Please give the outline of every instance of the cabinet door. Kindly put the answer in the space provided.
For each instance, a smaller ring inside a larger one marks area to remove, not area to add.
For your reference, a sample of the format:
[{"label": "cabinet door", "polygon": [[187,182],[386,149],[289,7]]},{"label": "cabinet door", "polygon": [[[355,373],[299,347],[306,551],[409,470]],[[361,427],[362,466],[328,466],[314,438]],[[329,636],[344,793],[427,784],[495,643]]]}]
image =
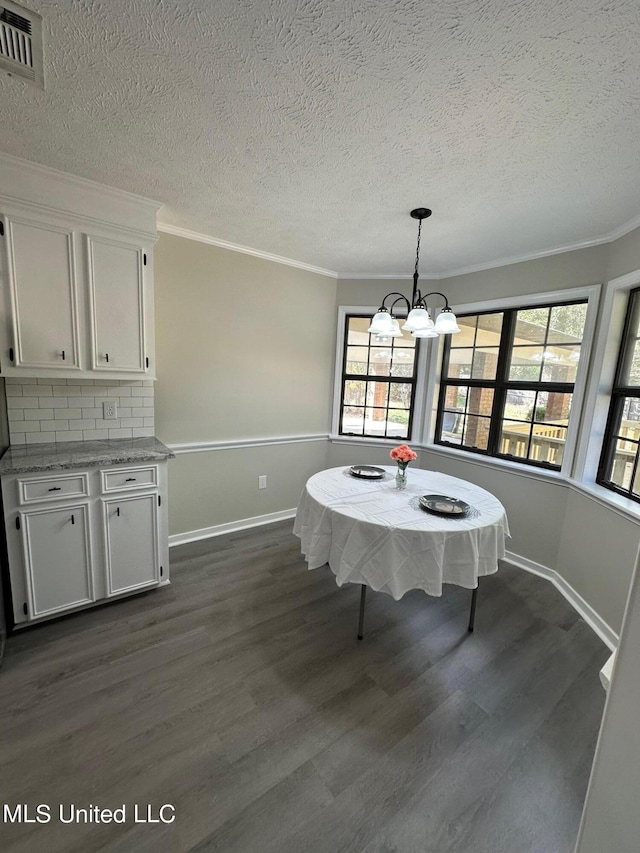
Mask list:
[{"label": "cabinet door", "polygon": [[6,263],[11,320],[9,330],[10,364],[17,368],[80,368],[77,279],[76,272],[74,235],[72,231],[50,224],[44,224],[21,218],[6,218]]},{"label": "cabinet door", "polygon": [[91,567],[91,548],[88,503],[55,509],[39,510],[20,513],[23,541],[29,616],[35,618],[64,611],[95,600]]},{"label": "cabinet door", "polygon": [[92,369],[102,371],[141,373],[146,370],[145,337],[144,254],[142,248],[102,238],[87,237],[92,343]]},{"label": "cabinet door", "polygon": [[158,497],[155,493],[135,496],[129,496],[103,501],[105,532],[107,576],[107,588],[108,596],[159,584],[158,541]]}]

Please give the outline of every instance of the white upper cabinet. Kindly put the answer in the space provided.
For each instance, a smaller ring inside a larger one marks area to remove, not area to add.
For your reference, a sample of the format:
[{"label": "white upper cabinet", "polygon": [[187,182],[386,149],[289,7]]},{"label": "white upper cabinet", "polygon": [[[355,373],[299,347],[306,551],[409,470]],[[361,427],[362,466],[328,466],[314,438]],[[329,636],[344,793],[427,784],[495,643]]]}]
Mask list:
[{"label": "white upper cabinet", "polygon": [[116,379],[155,378],[152,251],[156,238],[156,215],[158,203],[0,154],[0,373],[6,376],[92,377],[98,373]]},{"label": "white upper cabinet", "polygon": [[146,368],[145,325],[145,300],[144,273],[146,253],[140,248],[120,242],[87,236],[87,245],[91,322],[91,341],[92,369],[106,372],[119,371],[144,372]]},{"label": "white upper cabinet", "polygon": [[50,224],[45,225],[26,219],[6,217],[5,224],[7,287],[11,319],[10,334],[13,340],[9,360],[14,367],[80,369],[80,354],[77,281],[74,234],[67,229]]}]

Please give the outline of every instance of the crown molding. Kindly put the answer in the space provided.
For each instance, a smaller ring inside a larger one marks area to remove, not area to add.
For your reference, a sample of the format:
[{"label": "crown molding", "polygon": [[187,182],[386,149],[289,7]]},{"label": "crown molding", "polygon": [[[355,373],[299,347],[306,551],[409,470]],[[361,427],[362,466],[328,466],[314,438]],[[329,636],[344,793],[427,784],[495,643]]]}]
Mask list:
[{"label": "crown molding", "polygon": [[631,220],[609,233],[605,239],[607,241],[614,241],[624,236],[639,227],[640,227],[640,215]]},{"label": "crown molding", "polygon": [[142,207],[146,207],[156,213],[162,206],[162,202],[124,190],[110,186],[47,166],[2,152],[0,152],[0,166],[4,166],[28,175],[36,174],[48,179],[95,193],[99,193],[103,197],[108,196],[116,200],[132,202]]},{"label": "crown molding", "polygon": [[[67,223],[70,228],[85,228],[89,225],[102,231],[106,229],[117,236],[130,239],[134,237],[143,241],[149,241],[153,243],[157,242],[157,234],[155,228],[146,229],[128,224],[123,226],[108,218],[100,218],[85,213],[80,215],[65,209],[56,208],[36,202],[25,201],[21,198],[5,195],[0,192],[0,201],[5,213],[20,214],[28,216],[43,217],[47,220],[55,219],[58,223]],[[153,216],[149,216],[147,221],[150,226],[154,221]]]},{"label": "crown molding", "polygon": [[[640,226],[640,216],[638,216],[605,235],[596,238],[546,250],[523,255],[513,256],[443,272],[438,275],[420,275],[420,279],[426,279],[441,280],[449,278],[493,269],[503,266],[507,266],[596,246],[611,243],[625,236]],[[356,273],[339,273],[337,277],[341,280],[374,280],[397,279],[411,279],[411,275],[403,274],[399,275]]]},{"label": "crown molding", "polygon": [[157,226],[157,231],[196,241],[259,258],[265,260],[289,266],[335,279],[339,277],[337,272],[274,254],[233,243],[198,232],[158,221]]},{"label": "crown molding", "polygon": [[[413,274],[402,273],[396,274],[382,274],[360,273],[339,273],[337,278],[344,280],[412,280]],[[437,281],[444,277],[444,274],[426,274],[420,273],[420,281],[427,280],[432,280]]]}]

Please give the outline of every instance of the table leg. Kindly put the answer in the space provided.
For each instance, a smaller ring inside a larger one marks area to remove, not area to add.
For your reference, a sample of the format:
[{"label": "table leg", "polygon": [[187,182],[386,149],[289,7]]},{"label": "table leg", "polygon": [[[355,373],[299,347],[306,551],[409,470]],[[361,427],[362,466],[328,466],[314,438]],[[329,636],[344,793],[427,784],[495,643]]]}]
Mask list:
[{"label": "table leg", "polygon": [[358,634],[357,637],[359,641],[363,639],[364,614],[365,610],[366,585],[362,584],[361,587],[360,610],[359,617],[359,621]]},{"label": "table leg", "polygon": [[473,589],[472,595],[470,615],[468,630],[468,632],[474,632],[474,626],[476,606],[478,589],[478,585],[477,587]]}]

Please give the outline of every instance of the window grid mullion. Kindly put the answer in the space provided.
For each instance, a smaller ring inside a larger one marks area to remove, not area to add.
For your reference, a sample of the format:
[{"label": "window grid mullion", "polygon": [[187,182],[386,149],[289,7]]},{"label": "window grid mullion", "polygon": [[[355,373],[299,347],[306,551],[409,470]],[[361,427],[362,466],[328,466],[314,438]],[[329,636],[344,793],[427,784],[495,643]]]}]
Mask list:
[{"label": "window grid mullion", "polygon": [[492,455],[497,455],[499,451],[500,437],[507,390],[508,370],[510,362],[510,352],[512,348],[515,331],[515,308],[504,311],[496,372],[496,390],[494,394],[488,445],[488,452]]}]

